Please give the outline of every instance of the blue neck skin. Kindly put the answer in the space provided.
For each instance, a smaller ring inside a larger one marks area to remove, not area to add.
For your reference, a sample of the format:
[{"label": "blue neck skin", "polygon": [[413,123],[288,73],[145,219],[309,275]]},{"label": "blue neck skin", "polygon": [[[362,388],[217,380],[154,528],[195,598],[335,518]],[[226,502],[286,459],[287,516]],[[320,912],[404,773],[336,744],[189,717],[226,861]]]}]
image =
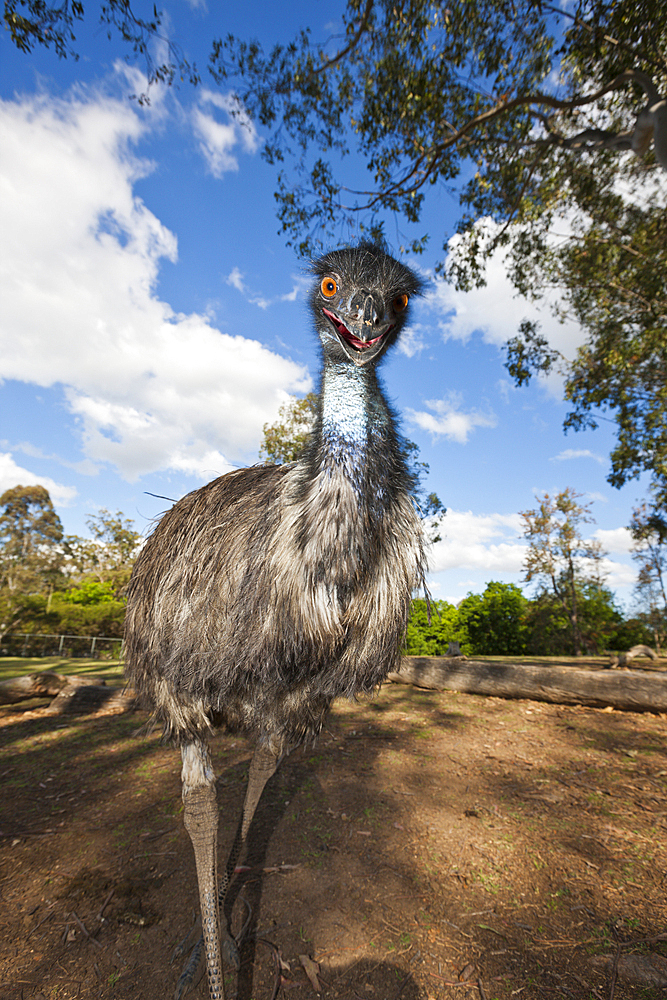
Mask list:
[{"label": "blue neck skin", "polygon": [[373,370],[354,366],[348,363],[328,364],[323,375],[321,397],[322,405],[320,457],[323,469],[331,473],[335,470],[347,476],[361,498],[369,467],[381,463],[390,438],[389,417],[383,396]]}]

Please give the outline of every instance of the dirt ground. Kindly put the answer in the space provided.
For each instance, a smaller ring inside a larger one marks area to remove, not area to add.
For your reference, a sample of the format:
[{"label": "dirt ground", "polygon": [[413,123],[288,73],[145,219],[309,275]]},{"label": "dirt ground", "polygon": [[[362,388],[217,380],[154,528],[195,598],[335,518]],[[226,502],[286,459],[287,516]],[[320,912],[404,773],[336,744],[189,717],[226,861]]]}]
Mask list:
[{"label": "dirt ground", "polygon": [[[337,703],[318,745],[291,755],[268,786],[251,831],[248,855],[231,893],[235,927],[251,912],[239,976],[230,977],[229,996],[244,1000],[271,1000],[276,982],[276,955],[282,959],[280,997],[314,997],[367,1000],[495,1000],[564,997],[580,1000],[665,997],[667,978],[667,717],[486,698],[387,685],[375,700],[357,704]],[[0,712],[0,1000],[84,999],[161,1000],[171,997],[184,959],[171,963],[172,952],[192,927],[198,907],[192,850],[181,821],[180,755],[141,732],[144,714],[48,717],[43,709],[1,708]],[[251,749],[243,739],[220,736],[213,745],[221,817],[220,856],[224,859],[240,809]],[[204,980],[193,995],[207,997]]]}]

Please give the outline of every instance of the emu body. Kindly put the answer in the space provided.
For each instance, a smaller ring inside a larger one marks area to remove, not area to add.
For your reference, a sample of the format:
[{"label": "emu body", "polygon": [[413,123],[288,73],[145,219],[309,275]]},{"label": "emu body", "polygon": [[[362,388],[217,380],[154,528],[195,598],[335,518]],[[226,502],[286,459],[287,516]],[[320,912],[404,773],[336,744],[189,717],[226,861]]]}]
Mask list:
[{"label": "emu body", "polygon": [[[263,787],[285,753],[318,733],[333,698],[371,692],[395,665],[407,621],[412,590],[422,582],[424,566],[421,526],[409,493],[412,483],[395,421],[376,377],[377,362],[398,336],[405,321],[408,297],[421,289],[414,273],[370,244],[331,253],[312,264],[316,277],[311,302],[323,357],[319,410],[310,443],[302,459],[287,466],[264,465],[235,471],[186,496],[165,514],[139,556],[130,586],[126,624],[126,675],[182,750],[185,821],[195,852],[211,1000],[224,997],[221,959],[237,964],[237,948],[218,912]],[[206,737],[216,728],[253,733],[256,743],[241,822],[218,894],[216,886],[217,806]],[[181,996],[191,969],[176,992]]]}]

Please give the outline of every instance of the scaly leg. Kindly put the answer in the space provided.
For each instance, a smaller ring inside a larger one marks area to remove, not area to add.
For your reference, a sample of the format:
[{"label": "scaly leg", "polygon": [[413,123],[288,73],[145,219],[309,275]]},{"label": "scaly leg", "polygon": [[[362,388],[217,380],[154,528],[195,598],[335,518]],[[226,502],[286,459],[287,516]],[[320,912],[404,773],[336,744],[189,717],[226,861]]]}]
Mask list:
[{"label": "scaly leg", "polygon": [[184,809],[184,823],[193,844],[199,889],[201,915],[209,988],[211,1000],[225,1000],[220,939],[220,924],[217,885],[217,846],[218,812],[214,776],[207,744],[201,740],[182,746],[182,774]]},{"label": "scaly leg", "polygon": [[[205,947],[209,986],[212,1000],[225,997],[222,976],[221,950],[225,962],[239,969],[240,961],[237,944],[229,931],[223,910],[225,898],[258,803],[266,783],[275,772],[280,758],[266,749],[256,748],[251,761],[243,811],[217,895],[217,906],[212,908],[208,894],[210,882],[204,880],[211,869],[209,854],[201,851],[203,868],[201,872],[197,845],[189,824],[188,813],[189,790],[193,782],[192,773],[197,787],[204,788],[198,783],[201,778],[208,776],[209,787],[213,789],[212,801],[215,808],[213,823],[213,837],[217,839],[217,808],[215,804],[214,777],[208,754],[208,747],[202,743],[186,745],[183,749],[183,782],[186,819],[185,824],[193,842],[199,883],[203,936],[197,943],[177,985],[175,997],[179,1000],[195,981],[202,943]],[[212,912],[218,925],[217,949],[210,947],[207,932],[207,920],[211,920]],[[220,993],[214,993],[212,983],[215,970],[219,970]],[[195,832],[199,833],[200,823]]]}]

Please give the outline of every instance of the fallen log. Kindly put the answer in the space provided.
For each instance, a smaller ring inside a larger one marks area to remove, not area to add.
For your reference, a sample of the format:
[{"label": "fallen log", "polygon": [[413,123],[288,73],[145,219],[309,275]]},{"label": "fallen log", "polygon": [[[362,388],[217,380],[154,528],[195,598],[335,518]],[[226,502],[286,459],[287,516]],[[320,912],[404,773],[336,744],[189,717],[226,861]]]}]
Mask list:
[{"label": "fallen log", "polygon": [[104,684],[104,680],[64,675],[49,671],[44,671],[25,675],[17,678],[13,678],[0,682],[0,705],[12,704],[38,697],[56,697],[66,686],[84,686]]},{"label": "fallen log", "polygon": [[43,710],[48,714],[82,714],[100,711],[111,713],[129,711],[135,706],[135,696],[133,691],[125,687],[107,686],[104,678],[86,677],[59,674],[49,671],[43,671],[0,682],[0,705],[8,705],[40,697],[49,697],[54,700]]},{"label": "fallen log", "polygon": [[638,711],[667,712],[667,674],[648,674],[640,670],[613,671],[501,663],[442,657],[403,657],[399,671],[388,674],[388,680],[395,683],[408,683],[427,688],[515,699],[526,699],[563,704],[581,704],[596,707],[612,707],[625,710]]},{"label": "fallen log", "polygon": [[657,653],[651,647],[641,644],[633,646],[629,651],[612,655],[609,665],[611,667],[626,667],[632,659],[642,657],[649,658],[653,660],[658,660]]},{"label": "fallen log", "polygon": [[46,714],[84,714],[97,712],[102,710],[109,714],[129,711],[135,706],[135,698],[134,691],[128,688],[107,686],[103,682],[89,685],[68,685],[62,689],[45,710]]}]

